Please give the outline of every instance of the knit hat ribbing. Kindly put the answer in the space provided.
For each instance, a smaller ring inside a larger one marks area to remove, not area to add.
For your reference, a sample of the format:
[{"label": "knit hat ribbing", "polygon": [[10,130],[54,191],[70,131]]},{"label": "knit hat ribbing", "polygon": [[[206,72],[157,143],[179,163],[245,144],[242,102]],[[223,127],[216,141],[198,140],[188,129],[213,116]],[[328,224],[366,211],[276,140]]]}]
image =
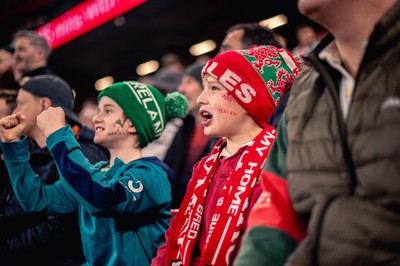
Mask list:
[{"label": "knit hat ribbing", "polygon": [[288,50],[269,45],[265,45],[245,50],[228,51],[219,55],[208,61],[202,72],[202,76],[209,74],[218,80],[230,93],[236,100],[248,113],[258,125],[265,129],[268,120],[284,95],[290,88],[295,78],[300,74],[301,68],[301,63],[300,59],[294,57]]},{"label": "knit hat ribbing", "polygon": [[100,100],[104,95],[114,100],[121,108],[136,128],[141,148],[145,147],[149,143],[160,136],[163,131],[168,120],[177,117],[184,117],[187,113],[188,104],[186,98],[181,94],[177,92],[170,93],[165,96],[157,89],[155,87],[138,82],[132,81],[127,81],[123,82],[119,82],[107,87],[99,93],[98,100]]}]

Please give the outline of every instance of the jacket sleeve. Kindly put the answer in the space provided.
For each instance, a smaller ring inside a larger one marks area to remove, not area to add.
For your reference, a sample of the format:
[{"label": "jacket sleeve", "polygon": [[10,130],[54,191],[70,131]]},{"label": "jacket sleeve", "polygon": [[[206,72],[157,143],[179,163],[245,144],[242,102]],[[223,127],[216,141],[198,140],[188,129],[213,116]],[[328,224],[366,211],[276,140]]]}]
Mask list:
[{"label": "jacket sleeve", "polygon": [[76,209],[78,203],[64,190],[60,180],[51,185],[45,185],[40,178],[38,178],[29,164],[30,157],[26,135],[20,141],[16,142],[1,143],[5,161],[10,177],[14,192],[19,202],[25,211],[29,211],[29,212],[46,210],[50,213],[69,213]]},{"label": "jacket sleeve", "polygon": [[292,207],[288,193],[286,175],[286,158],[285,160],[287,140],[284,116],[278,127],[278,136],[272,147],[268,157],[266,165],[262,173],[261,178],[262,193],[257,202],[251,210],[249,216],[249,222],[248,229],[243,238],[242,245],[238,255],[234,262],[234,266],[255,265],[259,265],[278,266],[283,265],[288,257],[304,237],[306,233],[305,227],[300,220]]},{"label": "jacket sleeve", "polygon": [[[72,243],[79,243],[78,224],[77,215],[76,211],[71,213],[58,215],[58,214],[51,215],[53,214],[30,213],[25,215],[26,217],[20,219],[28,219],[31,225],[25,227],[17,232],[1,237],[0,244],[0,256],[3,257],[7,256],[11,257],[18,256],[22,256],[35,248],[35,256],[49,257],[48,251],[54,247],[54,245],[60,245],[60,241]],[[10,223],[6,228],[13,227]]]},{"label": "jacket sleeve", "polygon": [[[170,239],[171,230],[171,226],[166,230],[165,235],[166,242],[159,247],[157,251],[156,257],[153,258],[151,262],[151,266],[164,266],[166,265],[167,255],[167,246]],[[173,226],[173,223],[172,224]]]},{"label": "jacket sleeve", "polygon": [[[94,215],[107,217],[119,214],[137,214],[153,210],[156,212],[170,204],[171,196],[169,192],[171,188],[165,171],[161,170],[160,167],[152,163],[146,164],[135,165],[135,162],[126,164],[121,163],[121,169],[117,170],[112,168],[106,174],[102,173],[99,164],[92,165],[82,152],[79,144],[76,140],[70,127],[67,125],[48,136],[47,140],[47,144],[61,174],[61,179],[64,180],[68,190],[85,209],[88,212]],[[106,175],[112,175],[111,178]]]}]

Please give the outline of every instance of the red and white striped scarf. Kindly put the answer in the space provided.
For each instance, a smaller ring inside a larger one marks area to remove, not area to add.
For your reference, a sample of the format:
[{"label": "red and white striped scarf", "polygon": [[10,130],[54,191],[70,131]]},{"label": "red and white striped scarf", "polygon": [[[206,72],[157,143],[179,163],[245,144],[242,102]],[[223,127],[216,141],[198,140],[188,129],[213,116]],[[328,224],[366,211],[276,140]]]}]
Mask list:
[{"label": "red and white striped scarf", "polygon": [[[246,148],[241,157],[237,165],[228,178],[225,186],[221,193],[213,215],[216,223],[212,223],[215,228],[209,230],[206,243],[202,248],[201,254],[200,265],[229,265],[243,224],[245,211],[246,211],[253,188],[262,169],[272,144],[275,138],[276,132],[273,127],[267,126]],[[191,265],[192,254],[197,241],[203,216],[208,187],[219,163],[220,156],[225,139],[220,139],[206,159],[195,177],[193,176],[173,225],[167,249],[167,261],[166,265]]]}]

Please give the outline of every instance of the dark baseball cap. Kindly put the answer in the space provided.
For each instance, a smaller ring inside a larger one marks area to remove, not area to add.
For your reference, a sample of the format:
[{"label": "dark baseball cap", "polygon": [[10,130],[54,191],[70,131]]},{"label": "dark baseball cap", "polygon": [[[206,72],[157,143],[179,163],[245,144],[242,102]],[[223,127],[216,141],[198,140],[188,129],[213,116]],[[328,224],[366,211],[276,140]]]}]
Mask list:
[{"label": "dark baseball cap", "polygon": [[74,112],[74,96],[73,92],[71,88],[66,81],[59,77],[55,75],[36,75],[38,76],[28,77],[21,84],[21,88],[30,93],[36,96],[41,97],[46,97],[50,99],[53,107],[61,107],[64,111],[66,116],[72,123],[80,125],[81,124],[77,116]]}]

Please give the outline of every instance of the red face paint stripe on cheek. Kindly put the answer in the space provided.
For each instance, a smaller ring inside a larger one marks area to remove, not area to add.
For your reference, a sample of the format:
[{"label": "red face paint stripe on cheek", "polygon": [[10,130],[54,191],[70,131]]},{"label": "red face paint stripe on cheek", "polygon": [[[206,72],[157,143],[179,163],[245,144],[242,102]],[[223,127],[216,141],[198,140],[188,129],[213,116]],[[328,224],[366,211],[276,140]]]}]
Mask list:
[{"label": "red face paint stripe on cheek", "polygon": [[234,99],[232,95],[227,92],[226,94],[222,96],[223,99],[229,102],[235,101],[234,100]]},{"label": "red face paint stripe on cheek", "polygon": [[218,110],[219,113],[233,116],[237,116],[238,115],[234,112],[226,109],[220,108]]}]

